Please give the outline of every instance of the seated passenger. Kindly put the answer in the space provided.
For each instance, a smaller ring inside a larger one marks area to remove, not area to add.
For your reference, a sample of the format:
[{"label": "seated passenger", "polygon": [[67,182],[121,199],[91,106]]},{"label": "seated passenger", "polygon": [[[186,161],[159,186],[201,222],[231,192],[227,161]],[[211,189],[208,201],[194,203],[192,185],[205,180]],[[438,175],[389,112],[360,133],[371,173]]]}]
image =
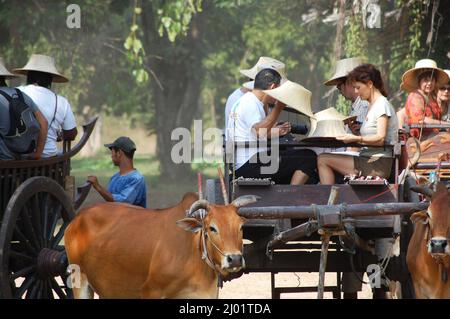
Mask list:
[{"label": "seated passenger", "polygon": [[[19,157],[19,155],[12,152],[7,146],[3,137],[7,135],[10,129],[10,115],[9,106],[10,104],[7,97],[19,96],[20,92],[18,92],[14,89],[8,87],[5,80],[16,77],[8,71],[4,65],[3,59],[0,56],[0,160],[11,160]],[[40,126],[39,134],[35,142],[36,148],[32,153],[26,155],[26,159],[38,159],[41,157],[44,147],[47,134],[48,124],[45,118],[34,103],[26,94],[22,94],[24,103],[32,109]]]},{"label": "seated passenger", "polygon": [[66,98],[56,94],[51,89],[52,82],[59,83],[63,83],[68,82],[68,79],[57,71],[53,58],[48,56],[43,55],[33,54],[25,67],[13,71],[17,74],[22,74],[27,76],[27,85],[18,88],[28,95],[35,103],[46,118],[49,125],[48,134],[42,157],[51,157],[59,154],[56,143],[61,139],[68,140],[74,140],[77,134],[75,118],[70,105]]},{"label": "seated passenger", "polygon": [[107,189],[106,189],[98,182],[98,178],[92,175],[88,176],[88,180],[92,185],[106,201],[113,202],[123,202],[146,208],[147,204],[146,198],[147,194],[147,189],[144,177],[134,168],[133,161],[133,157],[136,150],[136,145],[129,137],[120,137],[110,144],[104,144],[111,150],[111,158],[114,165],[119,167],[119,172],[112,176]]},{"label": "seated passenger", "polygon": [[[417,62],[413,68],[404,73],[402,80],[402,88],[409,93],[405,106],[406,121],[409,125],[416,124],[441,124],[442,112],[436,100],[435,93],[435,89],[444,86],[448,81],[449,77],[445,72],[437,67],[436,62],[430,59],[424,59]],[[438,130],[426,129],[422,130],[418,129],[412,129],[410,133],[415,137],[428,138],[434,133],[438,133]]]},{"label": "seated passenger", "polygon": [[360,129],[360,135],[347,134],[336,138],[346,143],[356,143],[368,145],[362,148],[358,156],[352,156],[332,154],[321,154],[318,158],[318,167],[320,180],[321,184],[335,184],[335,172],[345,175],[350,174],[356,174],[360,173],[365,176],[379,176],[385,178],[390,176],[393,160],[393,152],[389,149],[370,147],[370,145],[377,146],[381,146],[397,142],[398,123],[395,110],[386,98],[387,94],[384,87],[380,72],[372,64],[364,64],[355,68],[349,75],[350,81],[352,82],[356,92],[362,99],[369,102],[369,107],[367,116]]},{"label": "seated passenger", "polygon": [[[278,117],[286,105],[268,94],[268,92],[278,88],[288,96],[290,94],[283,91],[293,82],[288,81],[280,87],[281,76],[277,71],[268,68],[262,70],[256,75],[253,91],[247,93],[238,100],[233,106],[227,128],[230,140],[237,142],[249,142],[253,145],[247,148],[237,147],[235,177],[260,178],[269,177],[278,184],[301,184],[315,182],[316,170],[316,156],[314,152],[309,150],[281,150],[278,155],[266,147],[256,146],[257,141],[262,141],[284,135],[290,132],[291,128],[290,122],[277,125]],[[268,105],[276,103],[274,108],[269,114]]]}]

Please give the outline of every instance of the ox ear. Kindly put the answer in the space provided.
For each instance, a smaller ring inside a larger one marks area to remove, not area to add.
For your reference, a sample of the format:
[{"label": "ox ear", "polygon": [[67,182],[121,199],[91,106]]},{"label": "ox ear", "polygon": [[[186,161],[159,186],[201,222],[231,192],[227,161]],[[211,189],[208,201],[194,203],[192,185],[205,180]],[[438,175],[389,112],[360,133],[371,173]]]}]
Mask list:
[{"label": "ox ear", "polygon": [[422,212],[417,212],[413,214],[412,214],[410,218],[413,223],[421,222],[422,223],[426,223],[428,216],[426,212],[424,211],[420,211]]},{"label": "ox ear", "polygon": [[429,198],[431,198],[434,192],[429,187],[425,186],[414,186],[410,187],[410,189],[415,192],[422,194]]},{"label": "ox ear", "polygon": [[260,196],[252,195],[244,195],[235,199],[231,204],[232,205],[238,208],[243,206],[257,202],[257,201],[262,198]]},{"label": "ox ear", "polygon": [[198,220],[194,218],[186,218],[179,220],[175,223],[180,227],[187,231],[195,233],[196,232],[200,231],[202,228],[202,223]]}]

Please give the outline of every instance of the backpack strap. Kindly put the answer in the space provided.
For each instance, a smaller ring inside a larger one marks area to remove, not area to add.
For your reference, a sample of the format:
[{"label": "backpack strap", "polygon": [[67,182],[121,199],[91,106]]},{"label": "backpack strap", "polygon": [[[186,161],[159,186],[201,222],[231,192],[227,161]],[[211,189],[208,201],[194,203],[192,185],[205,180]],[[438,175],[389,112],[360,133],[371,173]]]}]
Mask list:
[{"label": "backpack strap", "polygon": [[21,101],[25,103],[24,97],[23,94],[19,89],[15,88],[16,93],[18,97]]},{"label": "backpack strap", "polygon": [[0,95],[2,95],[8,102],[9,103],[11,102],[12,98],[5,92],[1,90],[0,91]]},{"label": "backpack strap", "polygon": [[55,106],[55,110],[53,116],[53,118],[48,127],[50,128],[55,119],[58,106],[57,94],[55,93],[54,92],[55,96],[55,101],[56,99]]}]

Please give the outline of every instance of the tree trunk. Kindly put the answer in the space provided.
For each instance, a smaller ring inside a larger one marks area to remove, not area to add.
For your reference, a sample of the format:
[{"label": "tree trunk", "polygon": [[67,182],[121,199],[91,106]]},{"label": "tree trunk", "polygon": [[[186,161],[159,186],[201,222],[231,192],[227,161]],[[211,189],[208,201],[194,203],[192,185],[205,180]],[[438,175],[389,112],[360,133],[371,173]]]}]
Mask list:
[{"label": "tree trunk", "polygon": [[[338,0],[339,4],[339,16],[336,27],[336,38],[334,48],[334,53],[333,60],[335,66],[336,62],[341,59],[342,53],[342,44],[343,30],[345,23],[345,6],[346,0]],[[328,101],[327,106],[328,104],[328,107],[332,106],[333,102],[335,99],[335,92],[333,92],[333,93],[329,95]]]},{"label": "tree trunk", "polygon": [[[202,14],[196,14],[193,18],[187,36],[180,35],[174,43],[170,42],[166,36],[160,37],[157,31],[156,15],[151,3],[143,1],[143,8],[144,44],[147,53],[153,55],[148,61],[148,67],[154,71],[162,85],[163,89],[151,78],[149,84],[152,91],[155,107],[155,122],[157,138],[157,157],[160,163],[161,178],[174,181],[193,176],[190,167],[190,163],[175,164],[171,157],[172,147],[180,141],[171,141],[172,131],[177,128],[186,128],[190,130],[198,105],[198,101],[201,90],[201,82],[203,75],[202,62],[204,54],[201,49],[201,37],[204,13],[207,8],[205,3]],[[191,160],[193,156],[191,151]]]}]

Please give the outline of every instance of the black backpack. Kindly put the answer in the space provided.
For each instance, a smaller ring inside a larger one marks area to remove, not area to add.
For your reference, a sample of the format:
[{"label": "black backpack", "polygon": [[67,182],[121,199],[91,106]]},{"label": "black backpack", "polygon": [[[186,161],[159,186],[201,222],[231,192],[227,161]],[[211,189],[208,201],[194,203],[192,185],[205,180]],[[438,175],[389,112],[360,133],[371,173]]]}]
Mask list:
[{"label": "black backpack", "polygon": [[0,89],[0,94],[9,102],[10,128],[7,134],[2,136],[3,140],[10,151],[17,154],[26,154],[31,153],[35,150],[40,130],[40,126],[34,113],[30,106],[25,103],[23,95],[21,91],[15,88],[16,93],[10,96]]}]

